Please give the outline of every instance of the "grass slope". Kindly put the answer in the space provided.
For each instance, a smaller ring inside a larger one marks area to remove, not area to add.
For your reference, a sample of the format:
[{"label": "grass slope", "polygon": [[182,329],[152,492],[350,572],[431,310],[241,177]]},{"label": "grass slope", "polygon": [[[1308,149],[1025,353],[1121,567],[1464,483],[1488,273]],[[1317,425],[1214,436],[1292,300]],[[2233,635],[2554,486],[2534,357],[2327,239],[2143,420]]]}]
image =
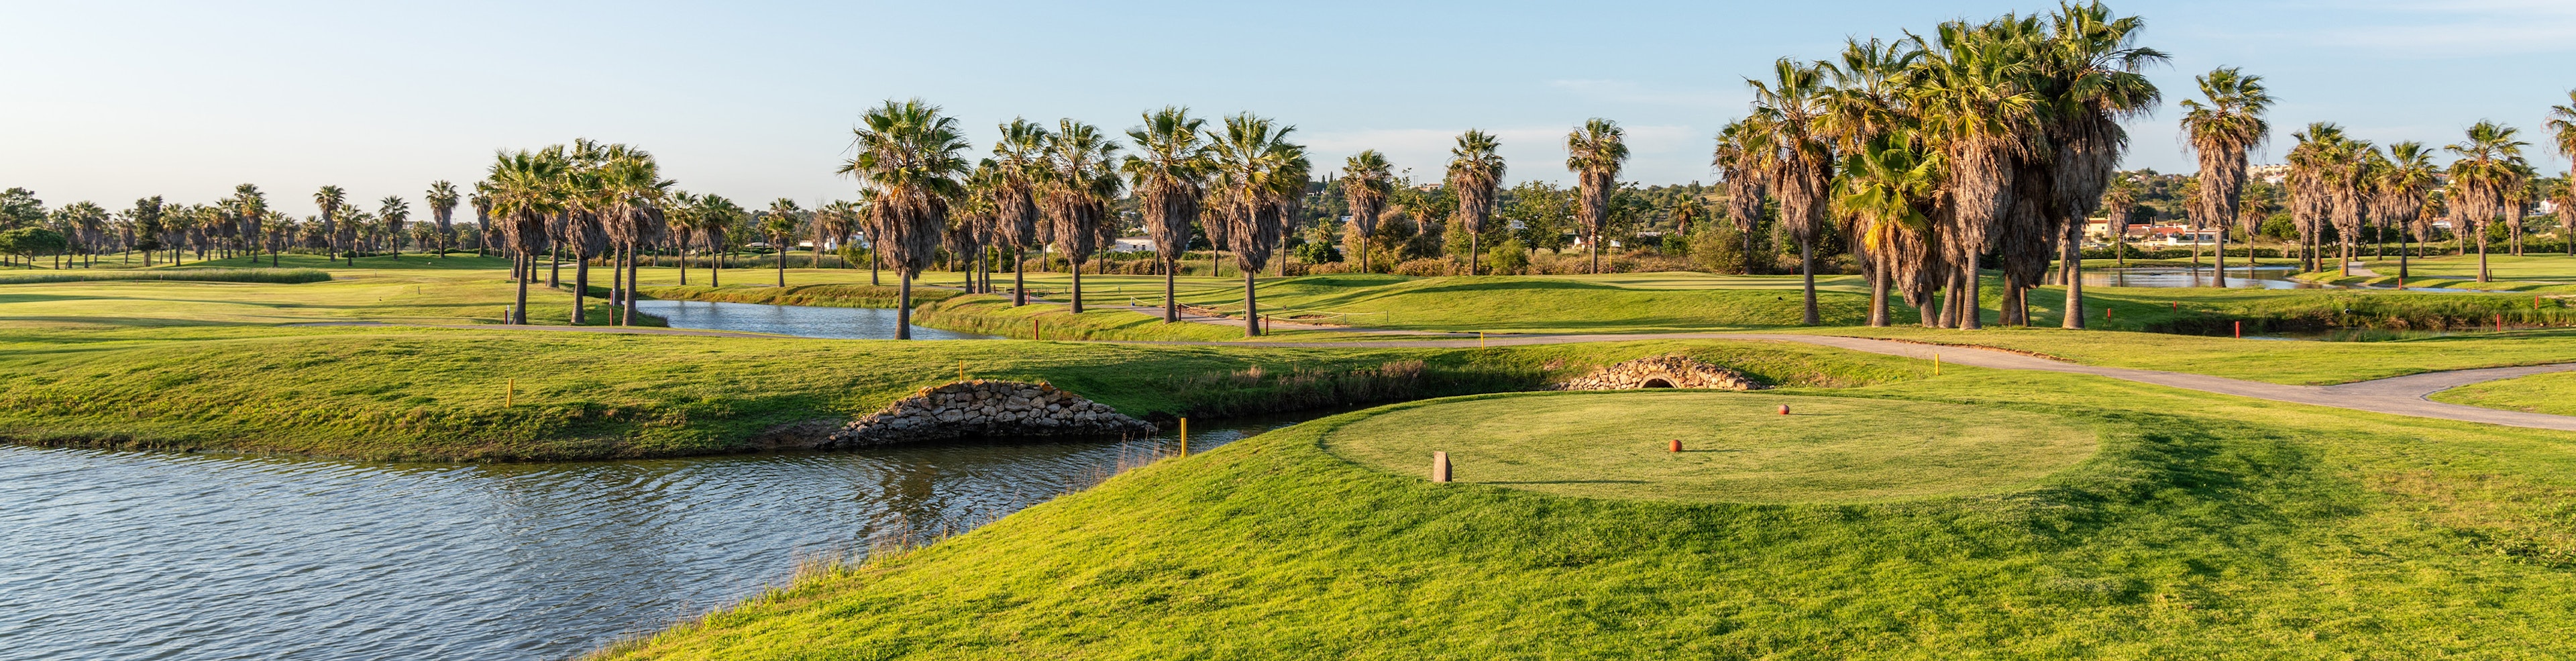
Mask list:
[{"label": "grass slope", "polygon": [[2576,435],[2432,421],[2228,398],[2072,375],[1968,371],[1845,394],[2052,415],[2102,433],[2098,455],[2013,494],[1873,504],[1767,505],[1572,498],[1476,484],[1441,485],[1344,461],[1318,446],[1321,439],[1374,414],[1341,415],[1139,470],[932,546],[816,576],[602,656],[633,659],[1353,659],[1630,658],[1790,659],[2075,658],[2152,659],[2557,658],[2576,653],[2576,543],[2567,503],[2576,499]]},{"label": "grass slope", "polygon": [[1997,347],[2044,354],[2085,364],[2205,374],[2286,384],[2323,385],[2435,371],[2576,361],[2576,329],[2526,330],[2375,342],[2291,341],[2090,330],[2078,331],[2049,328],[2007,328],[1970,331],[1912,327],[1848,328],[1803,329],[1797,332]]},{"label": "grass slope", "polygon": [[[1266,283],[1260,290],[1263,308],[1282,314],[1311,313],[1348,314],[1347,325],[1389,329],[1516,333],[1681,332],[1719,329],[1791,326],[1800,323],[1801,296],[1794,288],[1738,289],[1689,289],[1672,285],[1677,276],[1586,279],[1562,277],[1493,276],[1424,278],[1349,274],[1293,278]],[[1866,317],[1866,296],[1826,290],[1818,295],[1826,324],[1856,324]],[[1182,296],[1184,302],[1225,310],[1241,310],[1240,290],[1232,292],[1204,291]]]},{"label": "grass slope", "polygon": [[609,457],[716,453],[757,449],[762,433],[780,425],[850,417],[876,409],[921,387],[956,379],[961,368],[972,377],[1048,381],[1137,415],[1169,414],[1214,417],[1464,393],[1530,389],[1599,365],[1667,351],[1696,354],[1775,382],[1836,385],[1912,377],[1923,370],[1910,362],[1763,342],[1636,343],[1481,350],[1436,350],[1356,347],[1330,350],[1003,341],[908,342],[625,335],[469,329],[204,327],[131,329],[0,327],[0,437],[43,444],[277,452],[373,458],[476,459]]}]

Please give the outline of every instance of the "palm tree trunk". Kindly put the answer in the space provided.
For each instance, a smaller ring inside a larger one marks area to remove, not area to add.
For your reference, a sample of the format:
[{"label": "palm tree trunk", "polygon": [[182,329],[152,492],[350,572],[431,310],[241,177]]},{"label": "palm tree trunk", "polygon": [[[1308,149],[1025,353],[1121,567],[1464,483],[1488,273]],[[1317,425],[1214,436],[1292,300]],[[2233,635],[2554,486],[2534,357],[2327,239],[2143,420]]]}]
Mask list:
[{"label": "palm tree trunk", "polygon": [[[2070,277],[2065,285],[2066,289],[2064,305],[2064,314],[2060,327],[2070,329],[2086,329],[2085,310],[2082,298],[2082,286],[2080,277]],[[2075,275],[2076,268],[2069,268],[2069,276]],[[2080,246],[2077,253],[2080,259]]]},{"label": "palm tree trunk", "polygon": [[2217,241],[2216,268],[2213,281],[2213,286],[2219,288],[2227,287],[2225,272],[2225,250],[2226,240],[2224,228],[2222,229]]},{"label": "palm tree trunk", "polygon": [[1245,315],[1246,333],[1247,337],[1256,337],[1262,335],[1257,308],[1257,301],[1254,288],[1255,284],[1254,274],[1248,269],[1244,271]]},{"label": "palm tree trunk", "polygon": [[627,281],[624,318],[623,325],[632,325],[634,317],[638,314],[637,295],[637,290],[640,280],[640,273],[636,266],[636,258],[630,252],[627,274]]},{"label": "palm tree trunk", "polygon": [[589,260],[582,259],[576,262],[576,271],[574,284],[575,302],[571,316],[571,325],[581,325],[586,322],[585,306],[588,282]]},{"label": "palm tree trunk", "polygon": [[1956,305],[1959,289],[1956,275],[1952,273],[1939,295],[1938,308],[1936,313],[1925,317],[1924,326],[1936,328],[1948,328],[1955,327]]},{"label": "palm tree trunk", "polygon": [[908,272],[899,272],[900,280],[899,290],[898,321],[895,338],[899,340],[911,340],[910,321],[912,315],[911,296],[912,279]]},{"label": "palm tree trunk", "polygon": [[1177,304],[1175,297],[1175,269],[1171,267],[1176,260],[1166,260],[1164,293],[1165,323],[1174,323],[1178,321]]},{"label": "palm tree trunk", "polygon": [[1872,295],[1869,312],[1869,327],[1886,327],[1890,325],[1890,313],[1888,297],[1890,275],[1886,264],[1880,264],[1870,272]]},{"label": "palm tree trunk", "polygon": [[2479,265],[2477,277],[2477,282],[2484,283],[2489,281],[2488,254],[2488,248],[2485,234],[2482,230],[2479,234],[2480,241],[2478,246]]},{"label": "palm tree trunk", "polygon": [[528,275],[533,266],[532,260],[525,255],[513,256],[514,270],[518,271],[516,301],[508,316],[507,323],[522,325],[527,324],[525,310],[527,303],[529,282],[532,278]]},{"label": "palm tree trunk", "polygon": [[1025,272],[1024,261],[1025,263],[1024,247],[1014,246],[1013,253],[1014,292],[1012,305],[1016,307],[1026,305],[1026,297],[1024,276]]},{"label": "palm tree trunk", "polygon": [[1800,242],[1801,269],[1803,278],[1803,303],[1802,324],[1812,326],[1820,324],[1813,269],[1813,240]]},{"label": "palm tree trunk", "polygon": [[870,252],[871,262],[871,286],[881,286],[881,281],[879,275],[880,269],[882,265],[882,255],[871,246]]},{"label": "palm tree trunk", "polygon": [[689,259],[689,242],[685,234],[679,241],[679,283],[682,287],[687,285],[687,267]]},{"label": "palm tree trunk", "polygon": [[776,260],[777,287],[785,288],[784,279],[784,262],[785,250],[782,247],[775,252]]},{"label": "palm tree trunk", "polygon": [[1081,274],[1081,263],[1069,261],[1071,276],[1071,312],[1078,315],[1083,311],[1082,305]]},{"label": "palm tree trunk", "polygon": [[2400,253],[2400,273],[2398,277],[2398,288],[2403,289],[2404,283],[2409,275],[2409,255],[2411,251],[2408,244],[2409,238],[2402,227],[2399,234],[2401,242]]},{"label": "palm tree trunk", "polygon": [[1480,267],[1480,234],[1475,232],[1470,232],[1471,243],[1470,258],[1470,267],[1469,276],[1477,275]]},{"label": "palm tree trunk", "polygon": [[1978,255],[1972,251],[1963,262],[1962,273],[1963,287],[1958,328],[1970,330],[1982,329],[1980,303],[1981,280],[1977,268]]}]

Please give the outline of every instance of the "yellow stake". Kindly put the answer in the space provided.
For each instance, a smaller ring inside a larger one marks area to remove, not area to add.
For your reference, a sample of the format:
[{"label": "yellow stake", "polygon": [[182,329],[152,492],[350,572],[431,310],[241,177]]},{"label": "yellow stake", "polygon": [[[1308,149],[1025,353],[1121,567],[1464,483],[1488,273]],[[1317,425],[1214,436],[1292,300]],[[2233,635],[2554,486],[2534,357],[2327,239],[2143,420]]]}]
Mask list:
[{"label": "yellow stake", "polygon": [[965,380],[966,378],[965,361],[961,360],[959,364],[959,380]]},{"label": "yellow stake", "polygon": [[1486,348],[1485,332],[1479,330],[1478,334],[1479,338],[1479,348]]},{"label": "yellow stake", "polygon": [[1938,376],[1940,371],[1940,361],[1939,354],[1935,352],[1932,359],[1933,363],[1933,375]]},{"label": "yellow stake", "polygon": [[515,378],[510,378],[507,382],[507,386],[505,389],[505,408],[512,406],[514,397],[515,385]]},{"label": "yellow stake", "polygon": [[1186,418],[1180,418],[1180,454],[1184,457],[1188,455],[1188,430]]}]

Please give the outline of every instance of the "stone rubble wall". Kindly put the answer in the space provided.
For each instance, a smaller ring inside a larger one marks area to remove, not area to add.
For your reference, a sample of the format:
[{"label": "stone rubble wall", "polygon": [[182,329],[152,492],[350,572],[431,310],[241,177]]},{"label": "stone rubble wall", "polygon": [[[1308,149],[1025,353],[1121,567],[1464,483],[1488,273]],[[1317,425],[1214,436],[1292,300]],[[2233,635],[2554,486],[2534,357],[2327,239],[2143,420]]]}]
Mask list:
[{"label": "stone rubble wall", "polygon": [[1667,355],[1636,359],[1601,368],[1585,376],[1554,385],[1555,390],[1619,390],[1644,388],[1649,381],[1662,380],[1674,388],[1693,389],[1756,390],[1766,387],[1742,373],[1679,355]]},{"label": "stone rubble wall", "polygon": [[853,421],[830,435],[821,447],[859,447],[980,436],[1141,436],[1157,432],[1157,426],[1047,384],[978,379],[925,388],[874,413]]}]

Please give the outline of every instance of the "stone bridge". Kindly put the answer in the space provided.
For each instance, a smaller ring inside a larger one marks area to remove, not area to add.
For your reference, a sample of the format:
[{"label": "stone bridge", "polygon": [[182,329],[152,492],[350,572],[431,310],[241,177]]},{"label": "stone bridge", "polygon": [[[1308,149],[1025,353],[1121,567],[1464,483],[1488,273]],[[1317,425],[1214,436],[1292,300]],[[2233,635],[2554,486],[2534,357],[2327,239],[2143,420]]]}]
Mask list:
[{"label": "stone bridge", "polygon": [[1679,355],[1667,355],[1636,359],[1600,368],[1589,374],[1557,385],[1556,390],[1613,390],[1659,388],[1757,390],[1766,387],[1740,372]]},{"label": "stone bridge", "polygon": [[830,435],[821,447],[870,446],[976,436],[1146,436],[1158,431],[1155,425],[1047,384],[978,379],[925,388],[874,413],[857,419]]}]

